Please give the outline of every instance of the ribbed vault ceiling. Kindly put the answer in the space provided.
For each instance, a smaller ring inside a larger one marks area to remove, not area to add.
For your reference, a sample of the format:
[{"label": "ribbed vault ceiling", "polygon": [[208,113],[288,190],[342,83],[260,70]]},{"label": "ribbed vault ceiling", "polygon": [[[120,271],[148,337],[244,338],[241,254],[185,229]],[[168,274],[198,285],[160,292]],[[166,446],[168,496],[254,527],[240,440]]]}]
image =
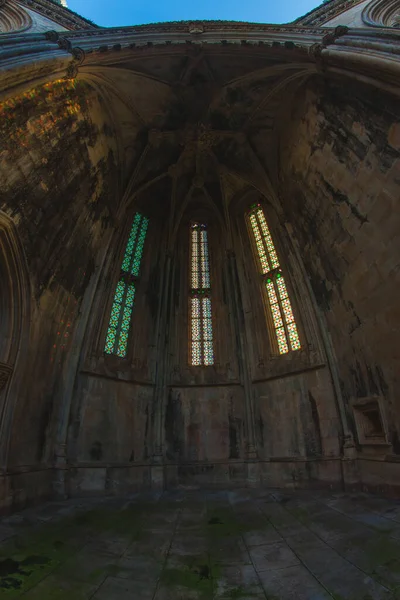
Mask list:
[{"label": "ribbed vault ceiling", "polygon": [[123,204],[128,205],[134,201],[137,206],[146,206],[146,211],[172,217],[178,221],[187,208],[200,203],[216,212],[219,219],[224,220],[224,212],[232,197],[245,188],[254,188],[271,197],[272,183],[277,170],[277,158],[280,128],[286,125],[290,107],[307,80],[317,71],[304,50],[245,45],[231,46],[198,46],[190,44],[180,44],[162,48],[158,47],[91,55],[87,55],[78,76],[98,90],[118,142],[118,158],[121,166],[124,195]]}]

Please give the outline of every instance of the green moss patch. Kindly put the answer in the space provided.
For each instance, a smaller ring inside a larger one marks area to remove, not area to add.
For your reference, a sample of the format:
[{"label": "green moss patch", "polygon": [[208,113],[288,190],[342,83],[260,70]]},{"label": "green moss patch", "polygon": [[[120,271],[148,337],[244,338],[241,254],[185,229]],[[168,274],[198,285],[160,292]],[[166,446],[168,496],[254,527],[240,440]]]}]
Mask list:
[{"label": "green moss patch", "polygon": [[212,572],[207,557],[201,556],[186,556],[182,558],[182,565],[174,565],[173,567],[164,569],[161,576],[161,583],[166,586],[171,587],[183,587],[189,589],[196,590],[201,598],[208,599],[212,597]]}]

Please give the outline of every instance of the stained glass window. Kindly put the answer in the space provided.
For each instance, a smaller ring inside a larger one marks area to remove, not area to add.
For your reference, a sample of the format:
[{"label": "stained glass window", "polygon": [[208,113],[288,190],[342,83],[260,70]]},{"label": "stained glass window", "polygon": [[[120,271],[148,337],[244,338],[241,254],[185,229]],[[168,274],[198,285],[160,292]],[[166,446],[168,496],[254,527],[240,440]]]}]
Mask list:
[{"label": "stained glass window", "polygon": [[106,339],[104,352],[108,354],[113,354],[123,358],[127,353],[129,333],[135,297],[136,289],[140,273],[140,267],[149,219],[136,212],[133,222],[123,258],[119,280],[116,287]]},{"label": "stained glass window", "polygon": [[191,258],[190,269],[191,267],[191,274],[190,278],[191,282],[190,301],[189,307],[190,313],[190,361],[193,366],[210,366],[214,364],[212,320],[210,276],[208,241],[207,226],[199,223],[193,223],[190,230]]},{"label": "stained glass window", "polygon": [[265,217],[263,210],[260,205],[254,205],[248,215],[249,223],[254,236],[255,245],[268,301],[277,342],[279,354],[283,354],[300,349],[301,345],[285,281],[274,244]]}]

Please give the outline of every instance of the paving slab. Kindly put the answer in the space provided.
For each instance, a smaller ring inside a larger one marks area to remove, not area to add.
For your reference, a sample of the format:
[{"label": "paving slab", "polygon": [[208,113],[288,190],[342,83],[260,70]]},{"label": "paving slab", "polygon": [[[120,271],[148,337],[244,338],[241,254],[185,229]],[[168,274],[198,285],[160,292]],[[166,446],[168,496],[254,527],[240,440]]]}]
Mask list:
[{"label": "paving slab", "polygon": [[125,552],[132,543],[130,537],[122,537],[118,536],[114,537],[109,535],[104,535],[89,542],[84,546],[84,550],[85,554],[107,554],[111,555],[120,556]]},{"label": "paving slab", "polygon": [[252,530],[248,532],[244,533],[244,540],[247,546],[250,547],[282,541],[283,539],[281,534],[271,525],[270,525],[260,530]]},{"label": "paving slab", "polygon": [[118,558],[114,556],[105,554],[100,554],[92,552],[88,553],[82,550],[66,561],[54,571],[55,575],[61,578],[96,584],[100,584],[109,574],[117,570],[117,564]]},{"label": "paving slab", "polygon": [[95,593],[92,597],[92,600],[152,600],[155,592],[156,586],[155,581],[151,586],[147,583],[120,579],[112,577],[108,577]]},{"label": "paving slab", "polygon": [[285,542],[276,542],[278,543],[268,544],[260,546],[256,546],[249,549],[250,557],[257,571],[260,572],[267,570],[272,570],[286,568],[300,563],[298,558]]},{"label": "paving slab", "polygon": [[400,503],[362,494],[245,489],[226,492],[182,489],[162,494],[137,494],[124,498],[96,498],[49,503],[0,520],[0,599],[26,598],[30,600],[145,600],[293,600],[400,600],[400,541],[398,535]]},{"label": "paving slab", "polygon": [[218,578],[214,587],[214,596],[215,600],[222,600],[236,598],[266,598],[257,573],[252,565],[242,565],[240,566],[226,566],[221,568],[218,574]]},{"label": "paving slab", "polygon": [[51,575],[21,597],[27,600],[45,600],[49,599],[54,600],[89,600],[97,590],[98,586],[94,584],[79,582],[75,580],[64,580],[52,575]]},{"label": "paving slab", "polygon": [[267,598],[273,600],[277,599],[282,600],[332,600],[332,596],[323,588],[309,572],[306,568],[300,565],[290,567],[271,571],[264,571],[260,573],[260,578]]},{"label": "paving slab", "polygon": [[151,584],[159,579],[164,563],[153,558],[149,557],[143,557],[139,556],[133,557],[126,557],[124,556],[117,561],[117,569],[115,569],[115,576],[124,579],[130,579]]},{"label": "paving slab", "polygon": [[218,564],[231,565],[241,565],[250,564],[251,561],[248,550],[242,538],[238,537],[228,537],[216,540],[211,540],[209,543],[208,551],[212,561]]}]

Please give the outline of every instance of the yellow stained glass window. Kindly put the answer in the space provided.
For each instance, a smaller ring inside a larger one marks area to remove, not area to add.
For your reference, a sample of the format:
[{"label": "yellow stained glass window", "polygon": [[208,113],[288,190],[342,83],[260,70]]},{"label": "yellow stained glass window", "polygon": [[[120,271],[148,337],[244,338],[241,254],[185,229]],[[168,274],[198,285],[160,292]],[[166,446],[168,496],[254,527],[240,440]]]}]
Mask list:
[{"label": "yellow stained glass window", "polygon": [[104,350],[105,354],[113,354],[122,358],[126,356],[127,352],[129,333],[136,290],[137,281],[139,277],[140,267],[149,219],[136,212],[126,247],[121,269],[120,276],[114,296]]},{"label": "yellow stained glass window", "polygon": [[190,279],[191,283],[189,307],[190,315],[190,364],[194,366],[210,366],[214,364],[213,336],[212,323],[211,293],[209,259],[208,238],[207,225],[199,223],[192,223],[190,230],[190,243],[191,247],[190,268]]},{"label": "yellow stained glass window", "polygon": [[255,247],[266,292],[276,338],[279,354],[283,354],[300,349],[301,344],[286,285],[275,246],[261,205],[254,205],[248,215],[249,224],[254,237]]}]

